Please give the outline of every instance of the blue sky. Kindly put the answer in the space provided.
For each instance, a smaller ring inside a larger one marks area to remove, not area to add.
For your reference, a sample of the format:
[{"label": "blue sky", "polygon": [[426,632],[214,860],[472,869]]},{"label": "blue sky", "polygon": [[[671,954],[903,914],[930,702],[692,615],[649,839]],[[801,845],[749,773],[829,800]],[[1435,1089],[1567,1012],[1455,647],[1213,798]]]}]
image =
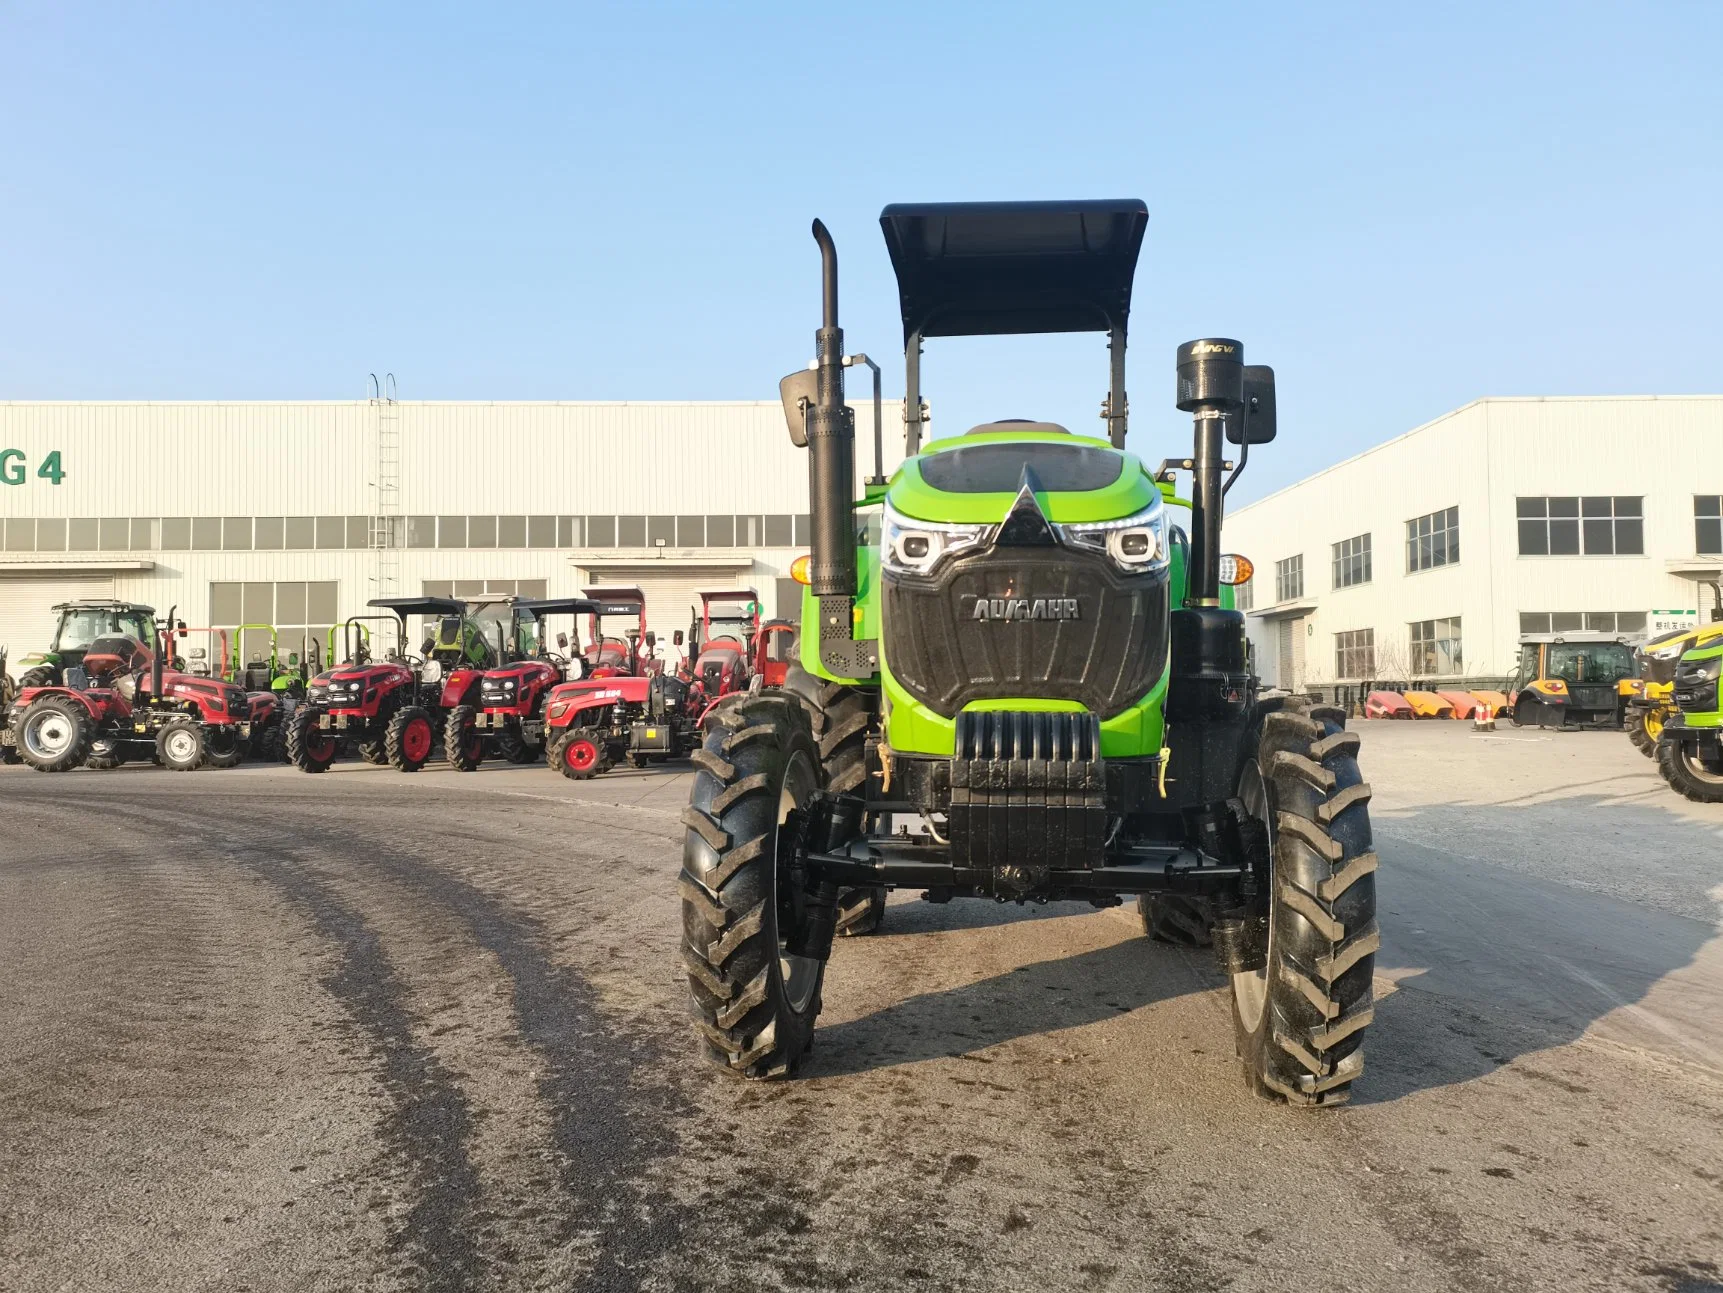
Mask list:
[{"label": "blue sky", "polygon": [[[338,398],[362,395],[367,371],[394,371],[404,398],[762,399],[811,353],[819,281],[807,222],[820,214],[840,240],[848,342],[886,363],[888,392],[901,392],[900,331],[876,213],[888,201],[1140,195],[1152,213],[1136,287],[1130,374],[1134,447],[1150,460],[1187,451],[1189,426],[1171,407],[1173,347],[1196,335],[1232,335],[1279,374],[1282,438],[1254,461],[1234,500],[1259,495],[1481,395],[1719,391],[1723,333],[1723,5],[1164,6],[990,5],[189,6],[9,3],[0,8],[0,398]],[[930,342],[923,375],[940,433],[999,416],[1044,416],[1093,432],[1106,369],[1100,337]]]}]

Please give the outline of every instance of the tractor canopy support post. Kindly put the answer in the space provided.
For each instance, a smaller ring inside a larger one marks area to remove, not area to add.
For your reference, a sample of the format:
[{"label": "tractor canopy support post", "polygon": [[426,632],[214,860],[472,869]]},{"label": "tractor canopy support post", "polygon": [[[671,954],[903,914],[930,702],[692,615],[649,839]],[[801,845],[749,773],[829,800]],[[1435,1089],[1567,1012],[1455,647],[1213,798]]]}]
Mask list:
[{"label": "tractor canopy support post", "polygon": [[1116,324],[1109,330],[1110,376],[1106,413],[1110,443],[1117,449],[1124,450],[1128,417],[1128,403],[1125,388],[1126,332],[1122,325]]},{"label": "tractor canopy support post", "polygon": [[917,330],[907,339],[905,351],[906,393],[905,411],[906,433],[906,457],[920,454],[923,428],[921,389],[921,361],[923,337]]}]

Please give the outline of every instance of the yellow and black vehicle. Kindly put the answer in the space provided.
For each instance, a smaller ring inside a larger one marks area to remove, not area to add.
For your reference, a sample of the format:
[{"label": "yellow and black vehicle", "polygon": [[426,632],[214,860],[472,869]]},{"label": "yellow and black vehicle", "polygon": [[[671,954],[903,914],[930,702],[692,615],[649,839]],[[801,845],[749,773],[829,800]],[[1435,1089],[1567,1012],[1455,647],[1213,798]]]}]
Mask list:
[{"label": "yellow and black vehicle", "polygon": [[1520,664],[1508,691],[1513,725],[1565,729],[1622,727],[1626,701],[1637,684],[1637,668],[1633,651],[1624,638],[1611,634],[1578,631],[1556,634],[1533,634],[1522,636]]},{"label": "yellow and black vehicle", "polygon": [[1723,643],[1723,622],[1678,629],[1650,638],[1636,653],[1639,685],[1626,703],[1625,726],[1634,747],[1649,758],[1656,758],[1658,741],[1669,718],[1677,712],[1673,695],[1676,667],[1686,652]]}]

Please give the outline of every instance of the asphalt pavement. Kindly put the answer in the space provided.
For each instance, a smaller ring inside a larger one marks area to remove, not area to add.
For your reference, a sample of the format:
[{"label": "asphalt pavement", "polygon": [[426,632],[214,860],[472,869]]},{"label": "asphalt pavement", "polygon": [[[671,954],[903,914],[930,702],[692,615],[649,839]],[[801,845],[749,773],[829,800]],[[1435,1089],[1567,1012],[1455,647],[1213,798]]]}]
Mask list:
[{"label": "asphalt pavement", "polygon": [[675,890],[687,772],[627,770],[578,784],[537,766],[405,774],[353,763],[316,777],[273,766],[175,775],[146,766],[54,776],[0,767],[0,1290],[935,1289],[1723,1290],[1723,810],[1677,799],[1619,733],[1473,733],[1466,723],[1361,724],[1381,866],[1378,1008],[1352,1104],[1334,1111],[1289,1110],[1254,1100],[1238,1078],[1223,984],[1210,959],[1142,939],[1133,910],[925,903],[894,894],[884,933],[836,947],[811,1064],[793,1083],[744,1084],[706,1065],[686,1014]]}]

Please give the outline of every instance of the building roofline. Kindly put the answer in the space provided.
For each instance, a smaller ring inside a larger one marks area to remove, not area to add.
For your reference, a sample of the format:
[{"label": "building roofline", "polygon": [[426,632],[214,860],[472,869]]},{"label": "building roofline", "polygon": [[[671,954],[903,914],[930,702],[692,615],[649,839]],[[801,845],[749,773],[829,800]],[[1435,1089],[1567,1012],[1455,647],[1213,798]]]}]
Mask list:
[{"label": "building roofline", "polygon": [[1602,402],[1723,401],[1723,394],[1696,393],[1681,395],[1620,395],[1494,396],[1480,397],[1378,444],[1350,456],[1281,488],[1268,495],[1233,510],[1228,514],[1235,517],[1325,476],[1380,452],[1477,407],[1490,404],[1537,403],[1598,403]]}]

